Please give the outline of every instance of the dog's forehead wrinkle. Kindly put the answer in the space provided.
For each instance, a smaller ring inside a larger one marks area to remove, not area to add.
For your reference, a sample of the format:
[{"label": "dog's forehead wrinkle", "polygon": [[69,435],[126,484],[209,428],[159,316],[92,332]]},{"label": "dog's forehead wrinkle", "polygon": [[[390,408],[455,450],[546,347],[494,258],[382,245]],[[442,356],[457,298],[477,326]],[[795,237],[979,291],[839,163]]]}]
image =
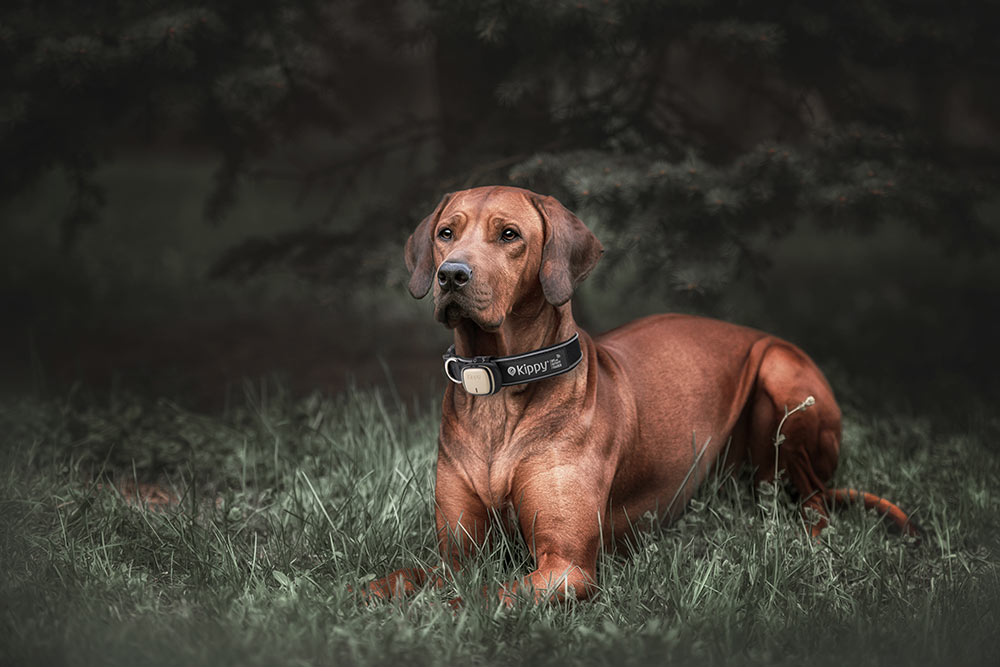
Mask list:
[{"label": "dog's forehead wrinkle", "polygon": [[540,216],[523,191],[513,188],[495,186],[473,189],[462,192],[451,201],[448,207],[448,215],[460,214],[468,221],[488,225],[508,221],[523,223],[529,221],[540,221]]}]

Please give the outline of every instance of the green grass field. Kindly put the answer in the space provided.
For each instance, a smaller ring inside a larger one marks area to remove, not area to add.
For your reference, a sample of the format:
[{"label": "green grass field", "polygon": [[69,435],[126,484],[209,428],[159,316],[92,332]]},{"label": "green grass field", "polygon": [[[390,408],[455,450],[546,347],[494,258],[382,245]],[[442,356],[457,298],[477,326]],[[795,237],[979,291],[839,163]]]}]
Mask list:
[{"label": "green grass field", "polygon": [[[994,664],[1000,648],[1000,457],[997,453],[1000,419],[992,415],[970,418],[961,432],[947,432],[924,419],[849,413],[837,482],[885,495],[912,511],[929,533],[922,546],[890,533],[877,517],[857,509],[840,512],[819,546],[805,537],[799,516],[784,491],[753,490],[746,478],[715,478],[703,488],[680,521],[637,537],[633,554],[602,554],[599,568],[601,592],[593,601],[506,610],[476,595],[484,581],[495,586],[529,570],[530,560],[522,541],[499,536],[445,591],[425,590],[408,601],[367,607],[347,588],[406,564],[434,563],[432,491],[437,421],[437,405],[401,405],[387,394],[361,393],[293,400],[272,385],[252,385],[239,405],[214,418],[193,413],[169,403],[118,396],[99,404],[78,398],[9,401],[0,406],[4,461],[0,483],[0,664],[200,665],[465,664]],[[156,482],[181,498],[179,504],[157,511],[134,506],[119,490],[131,482]],[[445,602],[457,593],[469,602],[455,614]]]}]

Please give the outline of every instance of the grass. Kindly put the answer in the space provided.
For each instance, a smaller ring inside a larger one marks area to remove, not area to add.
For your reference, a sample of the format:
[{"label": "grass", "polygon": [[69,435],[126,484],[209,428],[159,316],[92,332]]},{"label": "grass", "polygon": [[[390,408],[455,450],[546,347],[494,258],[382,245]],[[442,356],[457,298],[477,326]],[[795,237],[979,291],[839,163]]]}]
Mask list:
[{"label": "grass", "polygon": [[[245,401],[216,418],[195,414],[172,404],[119,396],[102,405],[72,397],[59,400],[24,399],[0,405],[4,443],[0,493],[0,664],[287,665],[336,664],[699,664],[974,664],[993,661],[1000,647],[1000,459],[996,450],[1000,421],[992,415],[971,419],[962,433],[941,432],[924,419],[850,413],[837,481],[885,495],[913,512],[930,534],[921,546],[888,532],[877,518],[858,509],[839,513],[820,546],[806,538],[790,497],[771,486],[752,491],[746,479],[716,477],[703,487],[679,522],[637,536],[632,554],[602,554],[599,566],[601,593],[591,602],[503,610],[476,594],[484,582],[495,586],[529,570],[530,559],[521,539],[498,536],[444,592],[426,590],[405,602],[366,607],[347,588],[401,566],[435,563],[432,509],[437,407],[404,404],[377,392],[295,400],[267,384],[248,386]],[[165,509],[135,507],[120,490],[130,482],[157,482],[182,500]],[[468,603],[456,614],[443,601],[457,593]]]}]

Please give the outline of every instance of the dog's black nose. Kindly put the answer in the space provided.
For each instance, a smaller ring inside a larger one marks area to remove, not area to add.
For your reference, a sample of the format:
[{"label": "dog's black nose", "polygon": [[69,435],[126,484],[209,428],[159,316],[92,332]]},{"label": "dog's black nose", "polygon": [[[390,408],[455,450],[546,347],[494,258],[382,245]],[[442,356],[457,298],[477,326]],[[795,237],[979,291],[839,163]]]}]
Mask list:
[{"label": "dog's black nose", "polygon": [[438,282],[443,290],[461,289],[468,283],[472,275],[472,269],[466,264],[461,262],[447,261],[440,265],[437,275]]}]

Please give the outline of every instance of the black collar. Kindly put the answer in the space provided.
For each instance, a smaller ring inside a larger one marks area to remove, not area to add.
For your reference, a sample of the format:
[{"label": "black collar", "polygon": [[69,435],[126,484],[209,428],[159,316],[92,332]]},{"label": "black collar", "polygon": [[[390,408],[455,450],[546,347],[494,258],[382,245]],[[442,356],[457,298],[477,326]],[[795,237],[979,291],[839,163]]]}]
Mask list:
[{"label": "black collar", "polygon": [[496,393],[503,387],[537,381],[565,373],[576,367],[583,358],[577,333],[563,342],[527,353],[504,357],[480,356],[469,359],[455,355],[455,345],[451,346],[443,357],[445,374],[451,381],[462,385],[468,393],[476,395],[488,395]]}]

